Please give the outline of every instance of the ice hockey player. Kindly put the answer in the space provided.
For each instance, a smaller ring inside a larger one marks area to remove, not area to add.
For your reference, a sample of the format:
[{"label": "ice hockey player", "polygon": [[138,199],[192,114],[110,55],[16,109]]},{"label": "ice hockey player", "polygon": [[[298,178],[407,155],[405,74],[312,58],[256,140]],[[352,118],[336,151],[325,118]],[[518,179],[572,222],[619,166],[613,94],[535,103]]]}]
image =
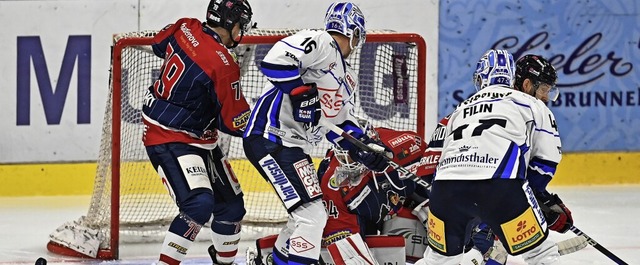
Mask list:
[{"label": "ice hockey player", "polygon": [[322,233],[327,217],[321,200],[322,194],[313,163],[308,153],[314,145],[326,138],[331,142],[351,151],[355,159],[374,171],[383,171],[388,165],[383,153],[361,151],[337,134],[328,130],[320,121],[333,124],[368,144],[376,144],[364,134],[352,113],[353,104],[351,100],[357,86],[357,77],[344,60],[365,42],[366,35],[364,14],[355,4],[348,2],[336,2],[329,7],[325,15],[325,30],[304,30],[281,40],[272,47],[261,63],[261,71],[269,80],[252,111],[243,140],[244,150],[248,159],[273,187],[290,215],[288,222],[277,238],[274,249],[274,260],[276,264],[316,264],[319,258]]},{"label": "ice hockey player", "polygon": [[[425,264],[457,264],[461,261],[465,240],[465,229],[471,220],[478,218],[491,227],[509,254],[522,255],[528,264],[556,264],[559,256],[557,245],[547,239],[548,225],[534,194],[542,194],[548,198],[558,198],[546,191],[546,185],[550,181],[561,158],[560,140],[553,115],[543,102],[532,96],[511,89],[514,78],[515,64],[511,55],[506,50],[489,50],[478,63],[474,79],[480,90],[457,106],[446,126],[447,135],[443,143],[443,149],[431,193],[429,224],[429,248],[425,254]],[[572,221],[568,210],[560,200],[549,199],[548,206],[560,209],[565,221],[561,226],[570,226]]]},{"label": "ice hockey player", "polygon": [[[337,146],[328,151],[318,169],[323,197],[323,202],[329,217],[323,233],[321,258],[324,264],[404,264],[406,260],[414,261],[421,257],[426,247],[426,230],[423,224],[426,219],[428,190],[389,167],[386,172],[373,172],[360,163],[351,159],[349,152]],[[422,158],[426,145],[422,137],[411,131],[399,131],[386,128],[372,128],[368,122],[359,120],[369,138],[390,147],[393,161],[420,176],[421,170]],[[270,264],[272,252],[273,236],[257,239],[257,253],[254,264]],[[395,236],[378,235],[386,228],[399,234]],[[390,226],[389,221],[403,219]],[[413,208],[404,207],[412,200]],[[422,240],[415,242],[418,237]]]},{"label": "ice hockey player", "polygon": [[203,225],[212,219],[211,227],[213,244],[208,248],[214,264],[231,264],[235,258],[240,237],[240,222],[245,214],[242,190],[227,161],[226,156],[217,145],[218,130],[234,136],[241,136],[250,112],[249,106],[242,93],[239,80],[240,69],[230,48],[234,47],[251,26],[252,10],[247,0],[211,0],[207,8],[206,23],[192,18],[183,18],[165,27],[154,37],[152,48],[154,53],[165,60],[158,79],[153,83],[145,97],[143,109],[144,134],[143,141],[150,160],[180,211],[170,225],[161,248],[158,264],[180,264]]}]

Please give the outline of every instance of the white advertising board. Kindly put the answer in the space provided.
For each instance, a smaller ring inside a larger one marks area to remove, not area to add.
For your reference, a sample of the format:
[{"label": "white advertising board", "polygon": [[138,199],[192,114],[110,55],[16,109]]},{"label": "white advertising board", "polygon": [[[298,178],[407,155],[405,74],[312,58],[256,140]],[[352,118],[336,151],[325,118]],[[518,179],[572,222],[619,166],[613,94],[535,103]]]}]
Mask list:
[{"label": "white advertising board", "polygon": [[[0,163],[32,163],[76,161],[93,161],[97,158],[102,122],[108,89],[111,38],[114,33],[153,29],[157,30],[181,17],[193,17],[203,19],[208,1],[131,0],[73,1],[50,1],[0,1],[0,22],[5,25],[0,43],[0,57],[6,62],[0,65],[0,107]],[[424,37],[428,45],[427,76],[427,132],[432,132],[437,120],[437,73],[438,1],[409,0],[392,2],[379,0],[355,1],[364,12],[370,29],[389,29],[405,32],[416,32]],[[334,1],[268,0],[253,0],[254,20],[262,28],[321,28],[325,9]]]}]

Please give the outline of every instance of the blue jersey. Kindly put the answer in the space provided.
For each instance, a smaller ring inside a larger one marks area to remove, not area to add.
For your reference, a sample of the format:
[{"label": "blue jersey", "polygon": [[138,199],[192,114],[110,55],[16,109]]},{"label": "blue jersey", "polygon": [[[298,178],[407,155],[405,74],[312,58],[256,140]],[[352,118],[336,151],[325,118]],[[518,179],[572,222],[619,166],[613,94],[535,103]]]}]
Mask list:
[{"label": "blue jersey", "polygon": [[143,119],[145,126],[144,142],[146,146],[172,142],[180,142],[197,145],[210,149],[216,144],[218,129],[231,135],[240,136],[250,113],[249,106],[242,93],[239,80],[240,76],[240,69],[234,53],[225,47],[216,33],[196,19],[184,18],[165,28],[154,37],[152,48],[154,53],[165,60],[159,77],[148,90],[143,107]]},{"label": "blue jersey", "polygon": [[357,125],[356,118],[353,114],[353,104],[351,99],[357,86],[356,76],[345,61],[337,44],[327,31],[303,30],[294,35],[282,39],[273,46],[261,63],[261,70],[269,81],[264,88],[260,97],[254,107],[244,136],[259,135],[278,144],[289,147],[299,147],[308,152],[326,136],[331,142],[343,145],[348,145],[341,137],[320,126],[305,128],[302,123],[293,120],[293,111],[289,94],[292,89],[307,83],[316,83],[322,110],[322,119],[337,125],[357,137],[362,136],[362,129]]}]

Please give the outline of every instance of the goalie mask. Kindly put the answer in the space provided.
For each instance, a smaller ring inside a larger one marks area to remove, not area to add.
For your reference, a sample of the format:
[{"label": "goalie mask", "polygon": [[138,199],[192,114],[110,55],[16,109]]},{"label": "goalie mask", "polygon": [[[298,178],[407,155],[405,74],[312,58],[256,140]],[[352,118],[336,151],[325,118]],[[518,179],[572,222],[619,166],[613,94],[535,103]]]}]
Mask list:
[{"label": "goalie mask", "polygon": [[[363,13],[356,5],[350,2],[336,2],[329,7],[325,16],[325,29],[329,32],[336,32],[342,34],[350,39],[350,48],[353,50],[362,46],[366,39],[365,20]],[[354,38],[357,38],[357,44],[353,47],[353,42]]]},{"label": "goalie mask", "polygon": [[559,91],[556,86],[557,78],[557,74],[555,68],[547,60],[540,56],[530,54],[522,57],[516,62],[515,81],[515,87],[521,90],[523,85],[524,80],[529,79],[533,85],[533,90],[531,94],[535,97],[538,92],[546,94],[549,100],[555,101],[559,95]]},{"label": "goalie mask", "polygon": [[[234,44],[230,48],[235,48],[243,38],[244,34],[248,33],[252,26],[251,20],[252,18],[252,10],[247,0],[211,0],[208,6],[206,19],[208,25],[215,27],[222,27],[228,31]],[[233,40],[232,32],[236,23],[240,23],[240,41]]]},{"label": "goalie mask", "polygon": [[[336,181],[340,187],[351,187],[359,185],[363,177],[370,171],[364,165],[351,159],[348,151],[337,146],[333,146],[333,150],[334,156],[339,163],[334,173]],[[364,133],[370,138],[374,140],[379,140],[380,138],[378,133],[368,121],[363,119],[358,119],[358,122]]]},{"label": "goalie mask", "polygon": [[473,75],[473,80],[476,90],[480,90],[488,86],[500,84],[505,86],[512,87],[513,83],[515,69],[515,65],[513,57],[507,50],[493,50],[493,49],[486,52],[477,63],[476,69]]}]

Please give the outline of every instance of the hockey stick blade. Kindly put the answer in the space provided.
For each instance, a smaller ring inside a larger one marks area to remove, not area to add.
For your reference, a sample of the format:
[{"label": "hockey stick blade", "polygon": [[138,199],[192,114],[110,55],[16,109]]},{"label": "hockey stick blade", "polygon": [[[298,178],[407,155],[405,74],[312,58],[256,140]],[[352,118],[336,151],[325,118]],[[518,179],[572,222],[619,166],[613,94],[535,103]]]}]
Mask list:
[{"label": "hockey stick blade", "polygon": [[[375,149],[368,145],[362,142],[343,130],[335,124],[321,120],[320,125],[339,135],[360,149],[367,152],[384,153],[384,148],[379,149]],[[397,171],[404,178],[409,178],[417,184],[429,190],[432,185],[407,169],[399,165],[393,161],[389,159],[387,159],[389,165]]]},{"label": "hockey stick blade", "polygon": [[571,226],[570,229],[572,232],[579,236],[584,236],[587,240],[588,243],[599,251],[617,264],[622,265],[627,265],[629,264],[625,262],[607,249],[598,243],[575,226]]}]

